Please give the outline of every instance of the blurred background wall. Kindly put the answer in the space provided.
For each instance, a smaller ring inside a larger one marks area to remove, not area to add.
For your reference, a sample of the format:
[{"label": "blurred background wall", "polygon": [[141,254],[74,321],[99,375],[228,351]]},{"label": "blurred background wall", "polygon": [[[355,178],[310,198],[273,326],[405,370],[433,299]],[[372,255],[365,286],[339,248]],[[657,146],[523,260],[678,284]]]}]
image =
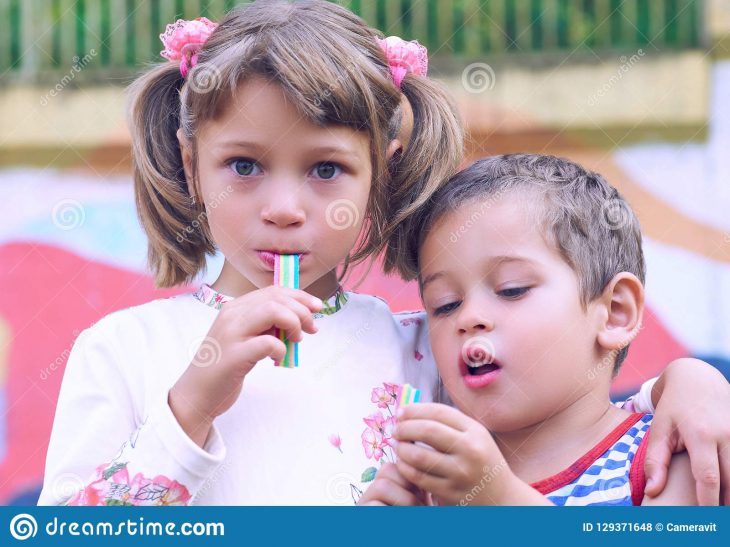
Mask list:
[{"label": "blurred background wall", "polygon": [[[631,392],[675,357],[691,355],[710,361],[727,375],[730,364],[730,0],[342,0],[343,4],[389,35],[418,39],[430,48],[432,74],[453,92],[468,126],[469,158],[520,150],[567,156],[605,174],[631,202],[642,222],[648,266],[646,322],[614,387],[616,398]],[[0,345],[0,504],[35,503],[42,479],[47,444],[64,367],[76,336],[106,313],[190,289],[157,290],[145,264],[146,244],[134,210],[124,88],[147,63],[160,61],[158,36],[175,18],[205,16],[215,20],[239,2],[224,0],[0,0]],[[370,272],[361,267],[349,280],[349,288],[383,296],[395,310],[420,308],[416,288],[380,274],[376,265]],[[199,281],[214,281],[222,262],[217,256]]]}]

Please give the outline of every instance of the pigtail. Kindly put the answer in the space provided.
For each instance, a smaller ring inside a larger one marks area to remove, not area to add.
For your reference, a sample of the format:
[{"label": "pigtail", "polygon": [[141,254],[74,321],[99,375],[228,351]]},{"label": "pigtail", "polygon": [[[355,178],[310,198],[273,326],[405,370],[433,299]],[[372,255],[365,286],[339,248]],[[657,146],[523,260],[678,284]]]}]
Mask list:
[{"label": "pigtail", "polygon": [[148,265],[154,274],[157,287],[169,287],[190,282],[205,266],[205,256],[215,252],[201,200],[192,199],[186,178],[177,133],[180,123],[180,91],[185,82],[176,63],[166,63],[153,68],[134,82],[129,91],[129,122],[132,138],[135,197],[138,214],[143,228],[148,237]]},{"label": "pigtail", "polygon": [[464,157],[464,129],[455,104],[445,90],[436,82],[427,78],[409,74],[402,82],[401,90],[412,106],[414,118],[414,125],[410,141],[402,154],[396,154],[391,163],[390,195],[392,199],[388,215],[389,225],[385,232],[383,267],[386,273],[397,271],[405,280],[417,277],[418,267],[417,260],[406,251],[412,247],[410,240],[418,237],[418,212],[450,177],[457,173]]}]

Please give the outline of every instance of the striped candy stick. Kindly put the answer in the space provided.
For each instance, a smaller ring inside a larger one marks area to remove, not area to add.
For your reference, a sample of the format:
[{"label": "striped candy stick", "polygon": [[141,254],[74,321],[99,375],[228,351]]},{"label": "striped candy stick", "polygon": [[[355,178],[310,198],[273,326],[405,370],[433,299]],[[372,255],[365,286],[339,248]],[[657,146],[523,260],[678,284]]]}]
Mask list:
[{"label": "striped candy stick", "polygon": [[[299,289],[299,255],[275,255],[274,280],[274,284],[280,287]],[[284,331],[276,328],[276,336],[286,344],[286,354],[283,362],[275,362],[275,365],[287,368],[291,368],[298,367],[298,343],[288,340]]]},{"label": "striped candy stick", "polygon": [[399,398],[398,403],[398,407],[404,406],[410,404],[419,402],[421,393],[419,389],[413,387],[409,384],[404,384],[401,389]]}]

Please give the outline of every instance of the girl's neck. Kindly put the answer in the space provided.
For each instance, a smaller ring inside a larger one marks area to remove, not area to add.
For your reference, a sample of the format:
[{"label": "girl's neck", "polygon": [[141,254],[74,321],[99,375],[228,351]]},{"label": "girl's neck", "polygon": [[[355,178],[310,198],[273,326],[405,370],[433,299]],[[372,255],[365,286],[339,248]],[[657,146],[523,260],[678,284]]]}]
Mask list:
[{"label": "girl's neck", "polygon": [[[223,267],[219,276],[215,282],[211,284],[211,288],[222,294],[236,298],[259,288],[242,275],[225,259]],[[339,286],[336,271],[332,270],[321,277],[313,283],[302,289],[314,296],[324,300],[329,299],[337,290]]]},{"label": "girl's neck", "polygon": [[627,412],[616,407],[610,403],[607,392],[603,398],[594,392],[588,392],[565,409],[537,423],[518,430],[493,434],[495,440],[512,471],[525,482],[532,483],[551,476],[564,470],[589,451],[630,415]]}]

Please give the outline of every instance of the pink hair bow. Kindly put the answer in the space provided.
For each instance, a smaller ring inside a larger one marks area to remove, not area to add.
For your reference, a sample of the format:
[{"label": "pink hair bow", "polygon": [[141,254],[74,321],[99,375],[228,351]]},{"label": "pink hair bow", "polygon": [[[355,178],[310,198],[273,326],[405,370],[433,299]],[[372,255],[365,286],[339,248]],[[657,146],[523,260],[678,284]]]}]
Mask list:
[{"label": "pink hair bow", "polygon": [[174,23],[168,24],[164,33],[160,34],[160,38],[165,48],[161,53],[162,57],[174,61],[180,61],[180,71],[182,76],[186,77],[189,70],[196,65],[199,51],[218,25],[203,16],[194,20],[187,20],[179,19]]},{"label": "pink hair bow", "polygon": [[387,59],[393,80],[396,86],[400,87],[403,79],[409,72],[417,76],[426,76],[428,68],[428,54],[427,49],[416,40],[406,41],[396,36],[391,36],[384,39],[376,38]]}]

